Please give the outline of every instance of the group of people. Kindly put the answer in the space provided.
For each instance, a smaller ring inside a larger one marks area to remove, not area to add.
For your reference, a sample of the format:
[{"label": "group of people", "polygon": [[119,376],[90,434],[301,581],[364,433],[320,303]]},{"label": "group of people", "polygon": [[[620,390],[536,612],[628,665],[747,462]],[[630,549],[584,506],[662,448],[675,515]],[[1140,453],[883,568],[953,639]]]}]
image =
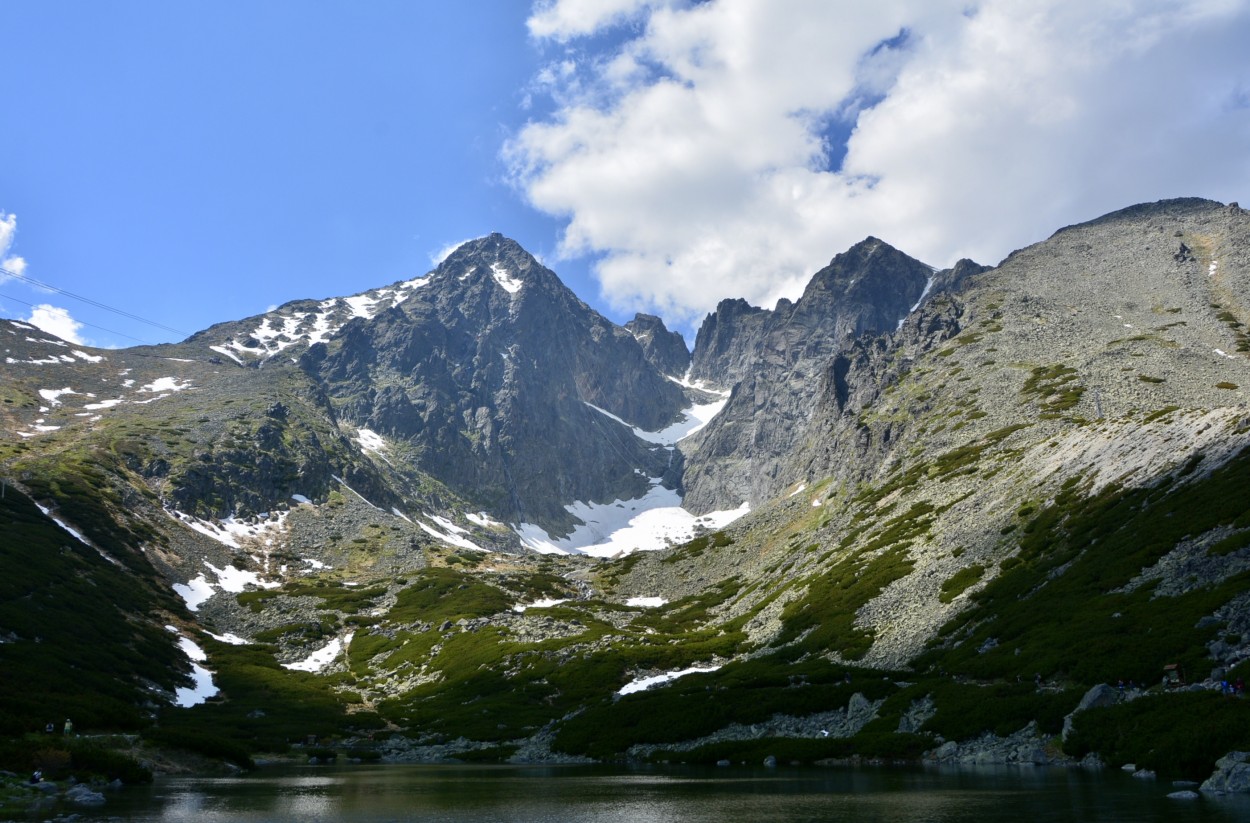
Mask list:
[{"label": "group of people", "polygon": [[[71,719],[67,718],[64,722],[63,731],[64,735],[69,736],[73,734],[73,724]],[[55,734],[55,725],[53,722],[49,722],[44,729],[47,734]]]},{"label": "group of people", "polygon": [[1231,682],[1226,678],[1221,681],[1221,692],[1226,695],[1236,696],[1240,696],[1244,694],[1244,679],[1240,677]]}]

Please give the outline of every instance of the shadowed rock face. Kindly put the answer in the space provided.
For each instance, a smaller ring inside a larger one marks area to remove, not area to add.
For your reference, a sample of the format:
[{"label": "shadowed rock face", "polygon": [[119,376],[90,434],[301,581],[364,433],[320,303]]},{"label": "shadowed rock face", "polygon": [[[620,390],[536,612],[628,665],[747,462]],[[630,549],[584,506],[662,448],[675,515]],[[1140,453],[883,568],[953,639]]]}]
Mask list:
[{"label": "shadowed rock face", "polygon": [[781,301],[774,311],[754,308],[740,300],[722,302],[700,329],[693,358],[692,377],[734,389],[728,404],[688,451],[687,506],[696,512],[736,506],[746,499],[756,504],[772,496],[793,479],[780,466],[786,456],[794,451],[817,408],[813,402],[838,367],[831,362],[862,336],[893,331],[919,301],[935,275],[932,269],[871,236],[837,257],[814,276],[798,302]]},{"label": "shadowed rock face", "polygon": [[303,358],[303,367],[321,380],[343,419],[412,444],[418,467],[502,518],[560,527],[571,525],[563,506],[575,500],[606,501],[643,495],[649,477],[659,477],[673,470],[668,452],[637,439],[624,427],[590,406],[598,407],[644,430],[658,430],[673,421],[685,403],[681,390],[652,365],[635,336],[594,312],[516,243],[496,234],[461,246],[407,299],[371,318],[351,320],[335,339],[314,345]]},{"label": "shadowed rock face", "polygon": [[661,319],[653,315],[638,313],[632,320],[625,324],[625,328],[631,332],[641,345],[646,359],[664,374],[677,377],[684,376],[690,364],[690,353],[681,334],[677,332],[668,330]]}]

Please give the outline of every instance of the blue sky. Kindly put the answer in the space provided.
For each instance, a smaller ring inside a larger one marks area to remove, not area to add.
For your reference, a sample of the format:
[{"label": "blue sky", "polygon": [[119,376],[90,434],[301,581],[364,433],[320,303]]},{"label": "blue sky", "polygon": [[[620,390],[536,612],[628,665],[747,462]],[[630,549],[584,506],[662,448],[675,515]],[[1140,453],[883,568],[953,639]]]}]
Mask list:
[{"label": "blue sky", "polygon": [[[528,39],[524,3],[490,0],[451,4],[415,2],[329,3],[267,1],[254,3],[76,2],[9,2],[0,7],[0,28],[6,32],[6,89],[0,109],[0,209],[18,216],[10,254],[27,260],[26,275],[189,333],[293,299],[348,294],[429,271],[432,253],[449,243],[498,230],[515,237],[537,255],[553,252],[558,224],[527,205],[507,182],[499,145],[529,114],[522,110],[526,85],[539,66],[542,51]],[[74,318],[157,343],[177,336],[11,280],[0,285],[0,295],[65,307]],[[562,263],[565,280],[582,294],[593,293],[583,264]],[[131,342],[94,328],[83,328],[82,337],[105,345]],[[0,297],[7,316],[28,315],[31,307]]]},{"label": "blue sky", "polygon": [[[1136,0],[1106,5],[1077,0],[888,0],[874,4],[809,0],[472,0],[456,3],[323,0],[206,3],[117,0],[108,3],[8,0],[0,6],[5,55],[0,136],[0,263],[25,275],[188,333],[298,298],[344,295],[425,273],[448,244],[497,230],[514,237],[553,268],[582,298],[619,322],[640,310],[657,313],[688,336],[720,298],[741,296],[760,306],[797,295],[814,270],[870,233],[935,266],[968,256],[987,264],[1068,224],[1137,202],[1180,195],[1250,202],[1250,3],[1245,0]],[[41,319],[49,329],[101,346],[176,340],[176,335],[0,275],[0,316]]]}]

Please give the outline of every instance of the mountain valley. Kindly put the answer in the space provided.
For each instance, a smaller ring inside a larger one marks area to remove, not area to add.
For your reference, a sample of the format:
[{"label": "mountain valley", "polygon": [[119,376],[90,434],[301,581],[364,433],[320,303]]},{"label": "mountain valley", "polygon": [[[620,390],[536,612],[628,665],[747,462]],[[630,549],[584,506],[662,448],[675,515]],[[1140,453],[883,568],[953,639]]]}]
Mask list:
[{"label": "mountain valley", "polygon": [[246,766],[260,756],[492,762],[845,760],[1131,764],[1166,775],[1203,780],[1229,751],[1250,749],[1250,707],[1220,692],[1250,670],[1250,215],[1235,205],[1188,198],[1134,206],[1060,231],[990,267],[966,259],[940,272],[871,236],[817,270],[801,297],[766,310],[729,298],[702,322],[693,349],[651,314],[619,326],[592,310],[518,244],[496,233],[462,245],[427,275],[349,297],[294,301],[258,317],[220,323],[175,344],[108,350],[75,346],[21,322],[0,320],[0,532],[0,729],[12,769],[51,719],[124,740],[126,752],[149,764],[176,750]]}]

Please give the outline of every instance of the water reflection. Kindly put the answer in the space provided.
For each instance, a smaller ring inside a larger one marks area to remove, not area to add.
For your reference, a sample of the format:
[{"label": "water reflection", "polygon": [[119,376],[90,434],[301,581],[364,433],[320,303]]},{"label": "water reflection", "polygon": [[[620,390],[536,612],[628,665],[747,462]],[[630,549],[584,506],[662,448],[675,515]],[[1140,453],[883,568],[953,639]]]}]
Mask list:
[{"label": "water reflection", "polygon": [[386,823],[406,821],[553,823],[690,823],[734,821],[924,823],[1113,820],[1221,821],[1250,820],[1250,799],[1211,798],[1185,803],[1165,799],[1172,787],[1135,780],[1116,772],[1102,774],[1057,770],[818,769],[814,768],[750,769],[546,767],[360,766],[268,769],[236,779],[176,778],[162,780],[149,790],[127,791],[110,802],[95,819],[118,817],[151,823],[250,823],[284,821]]}]

